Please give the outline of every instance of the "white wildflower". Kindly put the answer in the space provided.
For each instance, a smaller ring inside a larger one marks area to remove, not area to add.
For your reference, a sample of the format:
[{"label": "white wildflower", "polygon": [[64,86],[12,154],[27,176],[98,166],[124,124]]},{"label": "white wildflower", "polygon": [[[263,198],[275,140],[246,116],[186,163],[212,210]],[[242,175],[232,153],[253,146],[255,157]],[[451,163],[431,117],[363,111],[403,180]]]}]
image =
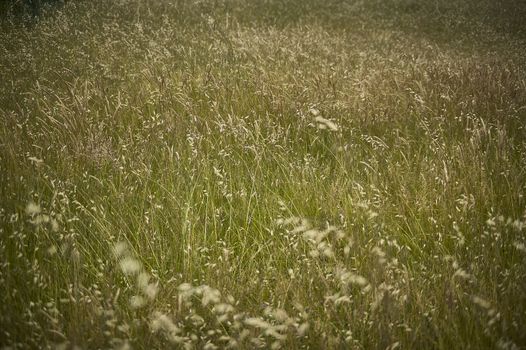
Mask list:
[{"label": "white wildflower", "polygon": [[193,289],[191,288],[193,288],[191,284],[187,283],[182,283],[182,284],[178,286],[179,293],[180,292],[187,292],[191,290]]},{"label": "white wildflower", "polygon": [[318,116],[315,117],[315,120],[318,124],[318,128],[321,129],[328,129],[332,131],[338,131],[338,126],[333,122],[329,120],[318,115]]},{"label": "white wildflower", "polygon": [[216,304],[220,302],[220,298],[221,294],[218,290],[207,286],[204,286],[202,292],[203,292],[202,301],[202,305],[205,306],[211,303]]},{"label": "white wildflower", "polygon": [[310,110],[309,108],[309,112],[314,116],[315,116],[315,117],[320,115],[319,109],[318,111],[316,108],[311,108]]},{"label": "white wildflower", "polygon": [[126,252],[127,250],[127,246],[125,242],[118,242],[114,247],[113,251],[114,251],[115,256],[119,257],[123,256]]},{"label": "white wildflower", "polygon": [[229,313],[234,311],[234,307],[232,305],[224,303],[221,303],[214,306],[213,311],[216,313],[222,314]]},{"label": "white wildflower", "polygon": [[33,202],[29,202],[31,203],[28,203],[25,210],[27,215],[36,215],[40,213],[41,211],[41,209],[39,205]]},{"label": "white wildflower", "polygon": [[208,343],[204,345],[203,350],[214,350],[218,349],[218,347],[212,343]]},{"label": "white wildflower", "polygon": [[155,318],[151,321],[150,326],[150,328],[155,332],[162,330],[163,330],[171,334],[176,334],[180,333],[180,329],[176,326],[175,325],[169,317],[165,315],[158,312],[154,313]]},{"label": "white wildflower", "polygon": [[137,277],[137,287],[143,290],[148,286],[150,278],[150,275],[146,272],[141,272]]},{"label": "white wildflower", "polygon": [[141,270],[141,266],[140,262],[135,259],[131,257],[126,257],[120,261],[120,266],[123,273],[128,274],[133,274],[137,273]]},{"label": "white wildflower", "polygon": [[261,319],[261,318],[251,317],[253,318],[248,318],[244,320],[245,324],[253,327],[258,328],[266,329],[271,327],[271,325],[267,322]]},{"label": "white wildflower", "polygon": [[151,283],[150,283],[143,289],[143,293],[151,300],[155,299],[156,296],[158,292],[158,288],[157,284]]},{"label": "white wildflower", "polygon": [[282,309],[276,309],[275,311],[274,309],[273,315],[276,320],[283,323],[284,322],[289,319],[289,317],[286,311]]},{"label": "white wildflower", "polygon": [[132,308],[137,309],[142,307],[146,305],[146,300],[141,296],[132,296],[130,299],[130,304]]}]

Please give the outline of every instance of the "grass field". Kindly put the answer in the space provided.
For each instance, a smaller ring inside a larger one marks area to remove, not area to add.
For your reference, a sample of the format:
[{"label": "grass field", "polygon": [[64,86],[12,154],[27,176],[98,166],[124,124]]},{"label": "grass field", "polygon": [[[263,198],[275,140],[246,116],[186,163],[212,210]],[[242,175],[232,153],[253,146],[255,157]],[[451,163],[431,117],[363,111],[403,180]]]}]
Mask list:
[{"label": "grass field", "polygon": [[72,1],[44,9],[37,20],[1,6],[0,29],[0,348],[103,349],[257,349],[525,349],[526,345],[526,5],[524,1],[384,0],[195,0]]}]

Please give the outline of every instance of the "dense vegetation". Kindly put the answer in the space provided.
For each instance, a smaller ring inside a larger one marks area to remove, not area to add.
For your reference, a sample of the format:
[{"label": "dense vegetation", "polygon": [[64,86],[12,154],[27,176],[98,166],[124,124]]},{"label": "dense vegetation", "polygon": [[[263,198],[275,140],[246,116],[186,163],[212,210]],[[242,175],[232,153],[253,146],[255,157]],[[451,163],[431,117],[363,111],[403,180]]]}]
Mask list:
[{"label": "dense vegetation", "polygon": [[517,349],[526,347],[526,74],[526,3],[517,1],[391,0],[348,1],[328,0],[195,0],[70,1],[60,6],[44,6],[37,19],[4,7],[0,24],[0,348],[200,348],[483,349]]},{"label": "dense vegetation", "polygon": [[22,18],[26,20],[33,19],[38,19],[41,13],[42,9],[47,10],[56,6],[64,4],[66,0],[2,0],[0,3],[0,15],[4,17],[18,17],[18,19]]}]

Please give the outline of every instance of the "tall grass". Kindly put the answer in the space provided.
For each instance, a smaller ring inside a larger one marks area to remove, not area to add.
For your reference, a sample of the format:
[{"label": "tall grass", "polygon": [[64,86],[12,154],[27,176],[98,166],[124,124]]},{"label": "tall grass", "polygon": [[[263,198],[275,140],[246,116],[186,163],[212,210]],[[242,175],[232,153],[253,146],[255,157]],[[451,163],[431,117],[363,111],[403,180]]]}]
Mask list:
[{"label": "tall grass", "polygon": [[318,1],[208,1],[74,1],[46,10],[30,23],[7,11],[0,23],[0,346],[11,348],[236,348],[447,349],[486,348],[515,349],[526,347],[526,173],[526,81],[524,5],[511,1]]}]

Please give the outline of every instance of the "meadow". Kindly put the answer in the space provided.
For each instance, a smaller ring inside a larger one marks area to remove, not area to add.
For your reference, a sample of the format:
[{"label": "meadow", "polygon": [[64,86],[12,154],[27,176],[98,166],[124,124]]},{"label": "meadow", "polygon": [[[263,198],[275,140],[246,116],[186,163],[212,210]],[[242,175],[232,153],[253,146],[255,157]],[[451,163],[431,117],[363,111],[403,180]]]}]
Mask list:
[{"label": "meadow", "polygon": [[526,348],[526,8],[525,1],[462,0],[193,0],[75,0],[43,7],[38,19],[9,9],[8,3],[0,4],[0,140],[0,348],[7,349],[522,349]]}]

